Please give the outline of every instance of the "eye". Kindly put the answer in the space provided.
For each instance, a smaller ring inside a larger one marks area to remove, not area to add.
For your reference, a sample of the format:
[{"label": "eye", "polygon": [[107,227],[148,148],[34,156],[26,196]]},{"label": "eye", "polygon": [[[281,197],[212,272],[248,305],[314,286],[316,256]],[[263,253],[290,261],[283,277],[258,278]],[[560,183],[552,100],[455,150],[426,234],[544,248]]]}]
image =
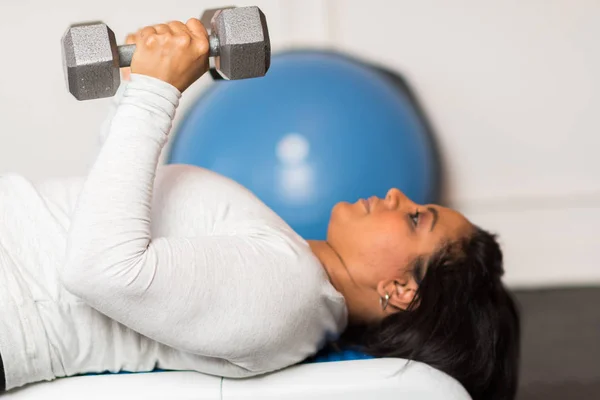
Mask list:
[{"label": "eye", "polygon": [[412,221],[414,225],[415,226],[419,225],[418,224],[420,212],[418,211],[415,212],[415,213],[410,216]]}]

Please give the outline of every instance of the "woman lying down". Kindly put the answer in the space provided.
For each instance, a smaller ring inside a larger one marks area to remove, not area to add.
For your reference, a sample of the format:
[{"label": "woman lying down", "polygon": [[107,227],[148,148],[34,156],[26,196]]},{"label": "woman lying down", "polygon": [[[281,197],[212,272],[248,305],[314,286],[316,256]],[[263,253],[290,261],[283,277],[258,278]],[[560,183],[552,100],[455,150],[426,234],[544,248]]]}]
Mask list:
[{"label": "woman lying down", "polygon": [[17,174],[0,177],[0,259],[2,315],[0,322],[0,343],[5,391],[33,382],[92,372],[115,371],[190,370],[226,377],[247,377],[275,371],[305,360],[329,343],[336,342],[375,356],[398,357],[424,362],[458,379],[475,399],[511,399],[516,391],[519,323],[516,307],[500,279],[503,274],[502,253],[494,237],[452,210],[438,206],[416,204],[394,188],[385,197],[338,204],[332,210],[326,241],[306,241],[250,192],[229,179],[198,167],[177,165],[158,166],[160,153],[167,141],[181,93],[208,70],[208,33],[197,19],[187,21],[142,28],[127,41],[138,46],[131,64],[131,81],[121,87],[112,119],[106,126],[104,144],[86,179],[50,181],[36,186]]}]

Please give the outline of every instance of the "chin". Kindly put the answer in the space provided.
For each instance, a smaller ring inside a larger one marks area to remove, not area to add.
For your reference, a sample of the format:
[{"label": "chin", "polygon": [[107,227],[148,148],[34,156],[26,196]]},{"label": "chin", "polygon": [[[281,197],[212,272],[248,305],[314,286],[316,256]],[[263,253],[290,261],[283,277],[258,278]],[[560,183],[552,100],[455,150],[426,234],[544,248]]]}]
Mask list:
[{"label": "chin", "polygon": [[327,235],[328,241],[330,237],[337,235],[335,232],[341,229],[343,230],[346,221],[350,219],[352,214],[351,211],[352,204],[347,202],[339,202],[334,205],[331,211],[330,217],[328,225]]},{"label": "chin", "polygon": [[343,201],[345,202],[339,202],[334,205],[331,211],[330,220],[330,226],[332,222],[333,221],[338,220],[342,220],[346,219],[350,210],[351,204],[347,202]]}]

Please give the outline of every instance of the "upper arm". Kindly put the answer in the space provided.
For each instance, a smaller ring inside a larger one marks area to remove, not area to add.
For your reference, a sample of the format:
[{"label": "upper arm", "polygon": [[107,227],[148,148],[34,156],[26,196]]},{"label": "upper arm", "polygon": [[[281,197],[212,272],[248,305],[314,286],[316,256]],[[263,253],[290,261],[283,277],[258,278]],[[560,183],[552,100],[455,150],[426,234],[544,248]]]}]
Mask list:
[{"label": "upper arm", "polygon": [[[66,266],[63,280],[67,289],[110,318],[152,339],[183,351],[206,356],[231,359],[236,357],[242,344],[232,345],[231,339],[244,337],[239,333],[247,330],[248,313],[254,312],[252,302],[254,296],[260,297],[262,293],[254,293],[252,287],[263,272],[257,270],[269,263],[267,249],[258,241],[251,238],[234,236],[210,236],[198,238],[158,238],[151,241],[146,251],[127,259],[122,259],[117,255],[106,257],[99,255],[88,259],[70,260],[79,267]],[[261,285],[270,285],[268,276]]]}]

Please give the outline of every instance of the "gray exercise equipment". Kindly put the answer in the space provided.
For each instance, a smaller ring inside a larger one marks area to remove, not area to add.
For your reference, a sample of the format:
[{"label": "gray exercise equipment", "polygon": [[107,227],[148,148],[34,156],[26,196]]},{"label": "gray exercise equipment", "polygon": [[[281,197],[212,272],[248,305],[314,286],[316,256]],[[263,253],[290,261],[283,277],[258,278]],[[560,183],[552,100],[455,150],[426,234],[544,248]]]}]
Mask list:
[{"label": "gray exercise equipment", "polygon": [[[117,46],[114,33],[107,25],[101,22],[72,25],[62,38],[63,62],[65,77],[69,91],[79,101],[114,96],[120,84],[120,68],[130,66],[136,45]],[[257,6],[231,8],[208,10],[202,18],[209,33],[210,55],[213,59],[212,66],[223,79],[236,80],[264,76],[270,67],[271,50],[266,18]],[[211,74],[215,76],[214,70]]]},{"label": "gray exercise equipment", "polygon": [[[233,6],[229,6],[218,8],[205,10],[200,20],[203,25],[207,30],[208,34],[211,35],[212,26],[213,24],[212,20],[216,13],[221,10],[236,8]],[[221,80],[225,79],[219,72],[217,68],[216,63],[214,58],[209,58],[209,72],[214,80]]]}]

